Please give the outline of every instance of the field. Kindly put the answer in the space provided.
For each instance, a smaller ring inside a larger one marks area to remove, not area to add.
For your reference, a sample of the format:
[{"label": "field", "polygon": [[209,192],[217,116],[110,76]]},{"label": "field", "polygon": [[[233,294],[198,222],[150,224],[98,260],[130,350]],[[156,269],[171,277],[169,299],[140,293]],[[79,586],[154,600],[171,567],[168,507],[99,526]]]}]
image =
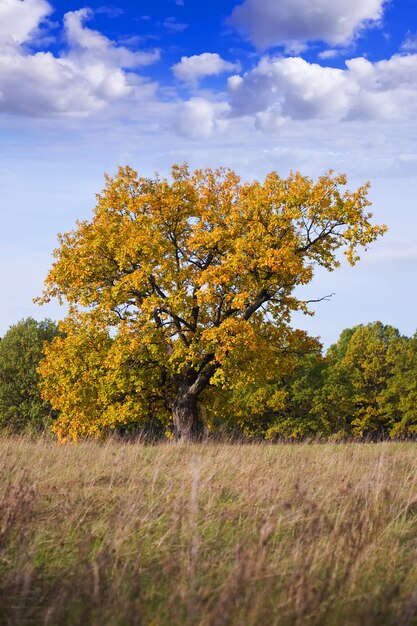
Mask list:
[{"label": "field", "polygon": [[230,445],[224,444],[147,446],[113,441],[62,446],[50,440],[0,439],[0,621],[1,625],[50,624],[121,625],[297,625],[372,626],[417,624],[417,446],[411,443],[276,445]]}]

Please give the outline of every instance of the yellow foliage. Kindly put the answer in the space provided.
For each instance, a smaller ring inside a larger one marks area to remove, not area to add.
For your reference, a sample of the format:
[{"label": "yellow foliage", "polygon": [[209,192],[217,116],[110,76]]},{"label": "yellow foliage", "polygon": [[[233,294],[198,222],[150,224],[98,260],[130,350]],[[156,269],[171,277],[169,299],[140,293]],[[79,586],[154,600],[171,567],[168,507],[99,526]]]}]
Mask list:
[{"label": "yellow foliage", "polygon": [[366,184],[354,192],[345,191],[346,177],[329,172],[315,182],[297,172],[284,179],[272,171],[263,182],[242,183],[237,175],[228,169],[188,171],[187,166],[172,166],[172,181],[157,176],[153,179],[140,177],[131,167],[121,167],[114,179],[108,176],[91,220],[78,223],[76,229],[60,237],[54,263],[49,273],[42,302],[55,297],[70,304],[70,315],[63,327],[67,335],[52,342],[41,369],[45,397],[62,413],[56,427],[59,436],[74,439],[83,434],[97,434],[120,423],[143,419],[156,411],[165,424],[177,405],[178,394],[188,392],[210,409],[210,386],[237,388],[257,378],[270,378],[298,338],[289,327],[292,311],[308,311],[306,302],[294,296],[294,288],[311,282],[316,264],[333,271],[339,264],[337,253],[342,248],[350,264],[358,261],[358,248],[365,248],[386,230],[384,226],[371,225]]}]

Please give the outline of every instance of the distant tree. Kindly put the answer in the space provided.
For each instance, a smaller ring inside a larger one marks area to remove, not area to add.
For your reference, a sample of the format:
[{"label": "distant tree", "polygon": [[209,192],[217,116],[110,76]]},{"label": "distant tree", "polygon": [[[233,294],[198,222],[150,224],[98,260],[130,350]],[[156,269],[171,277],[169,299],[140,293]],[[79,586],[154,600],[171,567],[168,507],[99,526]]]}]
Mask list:
[{"label": "distant tree", "polygon": [[[399,331],[391,326],[377,322],[346,329],[342,332],[339,339],[328,351],[326,357],[322,356],[318,348],[304,354],[300,350],[295,362],[280,370],[275,380],[270,381],[269,387],[264,388],[254,385],[231,395],[224,406],[230,406],[230,422],[236,424],[247,435],[296,440],[319,436],[387,438],[417,437],[417,334],[410,338],[400,335]],[[246,412],[241,412],[244,405]]]},{"label": "distant tree", "polygon": [[[70,311],[65,327],[67,335],[52,342],[42,367],[44,397],[63,413],[55,426],[60,437],[74,437],[156,414],[168,425],[172,423],[174,436],[185,441],[196,438],[205,415],[223,414],[218,392],[269,383],[285,358],[300,341],[300,331],[294,332],[289,323],[292,311],[307,311],[307,303],[294,294],[295,289],[312,281],[315,267],[321,266],[330,271],[339,266],[339,250],[343,250],[352,265],[358,260],[358,249],[365,247],[385,231],[385,227],[372,225],[366,185],[353,192],[345,191],[346,177],[329,173],[315,182],[297,172],[284,179],[271,172],[263,182],[242,183],[235,173],[225,169],[190,172],[186,166],[173,166],[172,180],[141,178],[129,167],[120,168],[116,178],[108,178],[91,220],[79,223],[75,230],[60,237],[60,246],[55,252],[55,261],[48,277],[43,302],[55,296],[68,302]],[[102,353],[90,367],[93,341]]]},{"label": "distant tree", "polygon": [[387,421],[390,423],[390,434],[391,438],[404,437],[417,437],[417,334],[410,338],[403,337],[389,348],[387,356],[391,367],[391,374],[387,382],[387,386],[383,396],[383,406]]},{"label": "distant tree", "polygon": [[300,332],[293,331],[291,350],[283,350],[274,371],[257,371],[257,377],[249,383],[243,379],[241,383],[217,398],[221,408],[221,417],[214,421],[214,429],[220,427],[241,433],[245,436],[272,439],[302,439],[309,436],[325,435],[328,430],[327,424],[321,423],[320,419],[311,415],[311,408],[315,393],[322,383],[321,372],[323,367],[322,346],[320,342]]},{"label": "distant tree", "polygon": [[39,387],[40,376],[37,370],[43,355],[42,351],[45,342],[51,342],[58,332],[56,324],[50,320],[38,322],[29,317],[10,327],[0,342],[0,427],[15,432],[29,431],[34,432],[40,431],[49,426],[54,415],[51,405],[45,400],[41,398]]},{"label": "distant tree", "polygon": [[313,411],[317,417],[325,418],[332,426],[332,431],[360,437],[384,437],[389,434],[398,416],[387,410],[387,389],[393,376],[393,356],[400,354],[405,345],[405,338],[401,337],[399,331],[391,326],[376,322],[366,325],[361,325],[343,331],[337,343],[331,346],[327,354],[327,364],[324,374],[323,386],[316,394]]},{"label": "distant tree", "polygon": [[286,396],[282,409],[274,414],[268,429],[265,434],[267,439],[281,438],[295,440],[304,439],[308,437],[325,437],[332,433],[333,425],[325,411],[317,415],[313,410],[314,401],[323,384],[323,374],[325,366],[325,361],[320,351],[317,349],[299,357],[293,371],[288,376],[283,378],[280,384],[281,389],[285,392]]}]

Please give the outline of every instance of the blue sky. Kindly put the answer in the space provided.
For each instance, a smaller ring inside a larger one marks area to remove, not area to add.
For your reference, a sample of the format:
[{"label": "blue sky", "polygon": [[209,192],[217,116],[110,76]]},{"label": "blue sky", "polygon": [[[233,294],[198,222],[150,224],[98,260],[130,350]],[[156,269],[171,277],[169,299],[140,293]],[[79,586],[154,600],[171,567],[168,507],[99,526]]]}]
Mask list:
[{"label": "blue sky", "polygon": [[336,340],[342,328],[379,319],[410,335],[417,329],[417,210],[417,0],[230,0],[205,3],[195,0],[143,0],[111,3],[55,0],[0,0],[0,242],[0,336],[9,325],[28,315],[58,319],[65,313],[54,303],[41,309],[31,302],[41,291],[58,233],[72,229],[76,220],[88,218],[103,184],[103,172],[114,173],[118,164],[128,163],[145,176],[157,170],[166,175],[172,163],[187,161],[194,167],[226,165],[246,178],[261,177],[273,169],[285,176],[292,168],[314,177],[332,168],[347,173],[351,188],[370,179],[375,221],[389,224],[389,233],[368,251],[356,268],[344,267],[331,274],[320,273],[304,293],[307,299],[334,293],[331,301],[318,304],[315,317],[293,320],[328,344]]}]

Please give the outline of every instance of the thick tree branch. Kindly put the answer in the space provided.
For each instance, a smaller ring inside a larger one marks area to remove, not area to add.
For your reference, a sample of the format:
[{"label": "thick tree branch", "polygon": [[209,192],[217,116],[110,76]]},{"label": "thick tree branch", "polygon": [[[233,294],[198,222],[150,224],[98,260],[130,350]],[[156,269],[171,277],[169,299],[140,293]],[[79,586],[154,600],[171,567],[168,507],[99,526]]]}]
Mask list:
[{"label": "thick tree branch", "polygon": [[164,300],[168,297],[166,295],[158,285],[154,276],[150,275],[148,278],[151,285],[155,293],[159,296]]},{"label": "thick tree branch", "polygon": [[249,320],[252,315],[266,302],[274,296],[266,289],[264,289],[259,292],[255,298],[254,302],[247,307],[244,312],[242,317],[245,321]]},{"label": "thick tree branch", "polygon": [[195,332],[195,326],[191,324],[178,315],[173,313],[169,308],[165,307],[160,307],[160,312],[164,313],[170,316],[176,324],[180,325],[180,327],[183,326],[192,332]]},{"label": "thick tree branch", "polygon": [[213,362],[208,365],[201,371],[196,380],[191,386],[189,390],[190,394],[195,395],[197,398],[208,385],[212,377],[220,365],[219,363]]}]

